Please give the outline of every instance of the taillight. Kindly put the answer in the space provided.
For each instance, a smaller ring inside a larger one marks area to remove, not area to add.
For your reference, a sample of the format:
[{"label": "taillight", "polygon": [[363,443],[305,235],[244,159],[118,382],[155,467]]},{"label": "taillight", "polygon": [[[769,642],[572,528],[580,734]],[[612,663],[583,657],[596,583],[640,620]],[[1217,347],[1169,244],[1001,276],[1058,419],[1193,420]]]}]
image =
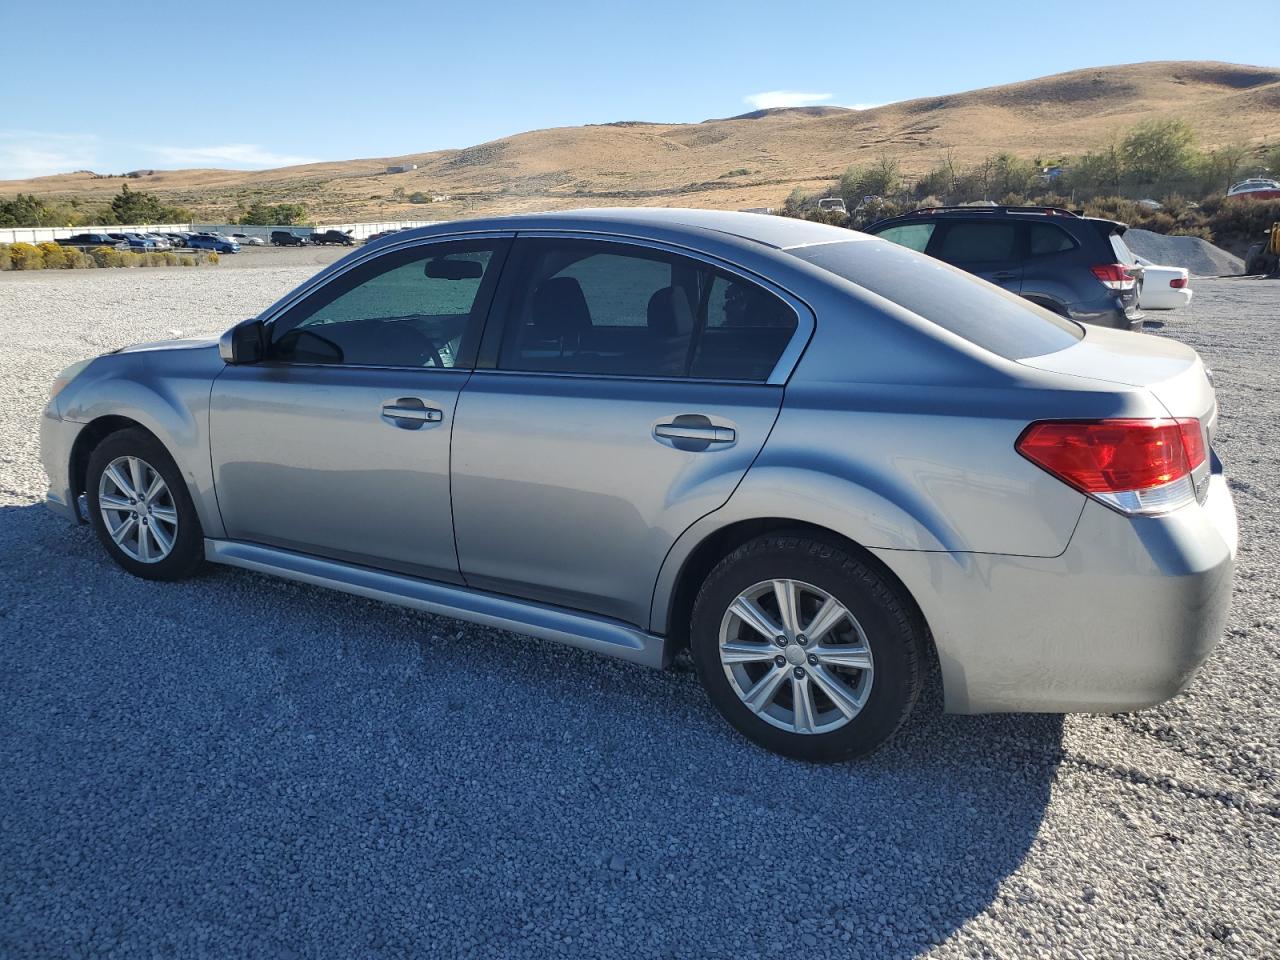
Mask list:
[{"label": "taillight", "polygon": [[1187,278],[1182,277],[1178,277],[1170,280],[1169,285],[1172,288],[1179,289],[1187,287]]},{"label": "taillight", "polygon": [[1092,273],[1107,287],[1114,290],[1125,290],[1132,289],[1136,283],[1136,278],[1123,264],[1117,263],[1094,265],[1091,269]]},{"label": "taillight", "polygon": [[1195,489],[1191,473],[1206,460],[1206,448],[1200,421],[1195,418],[1171,419],[1119,419],[1092,421],[1039,421],[1027,427],[1014,445],[1020,454],[1073,487],[1126,514],[1148,514],[1168,511],[1196,501]]}]

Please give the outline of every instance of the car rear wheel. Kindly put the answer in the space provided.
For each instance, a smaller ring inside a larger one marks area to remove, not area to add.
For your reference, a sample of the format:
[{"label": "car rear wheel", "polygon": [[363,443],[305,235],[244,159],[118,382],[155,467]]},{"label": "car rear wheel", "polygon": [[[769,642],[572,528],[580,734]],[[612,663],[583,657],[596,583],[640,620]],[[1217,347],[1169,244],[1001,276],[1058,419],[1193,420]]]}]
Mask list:
[{"label": "car rear wheel", "polygon": [[164,448],[152,435],[138,428],[111,434],[92,451],[88,466],[86,489],[90,520],[106,550],[120,566],[141,578],[173,581],[193,575],[203,563],[203,533],[186,485],[175,463]]},{"label": "car rear wheel", "polygon": [[812,761],[836,761],[868,753],[889,739],[908,718],[920,689],[925,631],[918,615],[876,568],[836,545],[804,536],[767,535],[748,542],[724,559],[707,578],[695,602],[691,628],[691,654],[700,677],[713,703],[732,725],[754,742],[785,755]]}]

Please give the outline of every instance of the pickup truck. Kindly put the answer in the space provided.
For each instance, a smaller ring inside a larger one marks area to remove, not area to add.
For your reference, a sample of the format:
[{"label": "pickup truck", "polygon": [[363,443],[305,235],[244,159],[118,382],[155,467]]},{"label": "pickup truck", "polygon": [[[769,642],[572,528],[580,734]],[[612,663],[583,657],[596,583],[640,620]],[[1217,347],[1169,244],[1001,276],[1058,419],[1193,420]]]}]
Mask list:
[{"label": "pickup truck", "polygon": [[351,234],[334,229],[311,233],[308,239],[311,244],[352,246],[355,242]]},{"label": "pickup truck", "polygon": [[105,233],[82,233],[64,238],[59,238],[55,242],[60,245],[83,248],[107,246],[114,249],[123,246],[128,246],[126,242],[114,238]]}]

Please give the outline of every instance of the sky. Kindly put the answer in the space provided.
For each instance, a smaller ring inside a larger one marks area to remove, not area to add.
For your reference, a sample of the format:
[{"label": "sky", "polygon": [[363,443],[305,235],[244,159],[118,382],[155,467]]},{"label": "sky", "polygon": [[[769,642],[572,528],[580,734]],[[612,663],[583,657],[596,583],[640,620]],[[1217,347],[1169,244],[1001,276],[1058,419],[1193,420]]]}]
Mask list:
[{"label": "sky", "polygon": [[602,0],[591,2],[407,2],[403,0],[271,0],[119,5],[86,0],[43,3],[0,0],[5,83],[0,95],[0,180],[84,169],[105,173],[195,166],[258,169],[312,161],[394,156],[472,145],[530,129],[627,120],[694,122],[769,106],[823,104],[862,107],[1016,81],[1085,67],[1153,60],[1201,59],[1274,66],[1280,59],[1274,31],[1227,29],[1208,1],[1172,0],[1124,9],[1113,2],[915,2],[909,3]]}]

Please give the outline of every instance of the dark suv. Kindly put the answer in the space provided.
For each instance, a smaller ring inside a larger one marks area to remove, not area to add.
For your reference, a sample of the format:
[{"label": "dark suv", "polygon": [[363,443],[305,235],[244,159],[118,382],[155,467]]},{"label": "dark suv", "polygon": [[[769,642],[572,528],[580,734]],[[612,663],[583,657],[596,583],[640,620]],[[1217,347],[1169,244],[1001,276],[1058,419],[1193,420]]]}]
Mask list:
[{"label": "dark suv", "polygon": [[1061,315],[1083,322],[1129,330],[1141,330],[1144,317],[1137,306],[1143,270],[1123,240],[1126,224],[1098,218],[1087,218],[1057,207],[930,207],[870,224],[866,232],[928,254],[981,277]]},{"label": "dark suv", "polygon": [[290,231],[274,230],[270,232],[270,241],[271,245],[280,246],[296,246],[307,245],[308,241],[306,239],[295,234]]}]

